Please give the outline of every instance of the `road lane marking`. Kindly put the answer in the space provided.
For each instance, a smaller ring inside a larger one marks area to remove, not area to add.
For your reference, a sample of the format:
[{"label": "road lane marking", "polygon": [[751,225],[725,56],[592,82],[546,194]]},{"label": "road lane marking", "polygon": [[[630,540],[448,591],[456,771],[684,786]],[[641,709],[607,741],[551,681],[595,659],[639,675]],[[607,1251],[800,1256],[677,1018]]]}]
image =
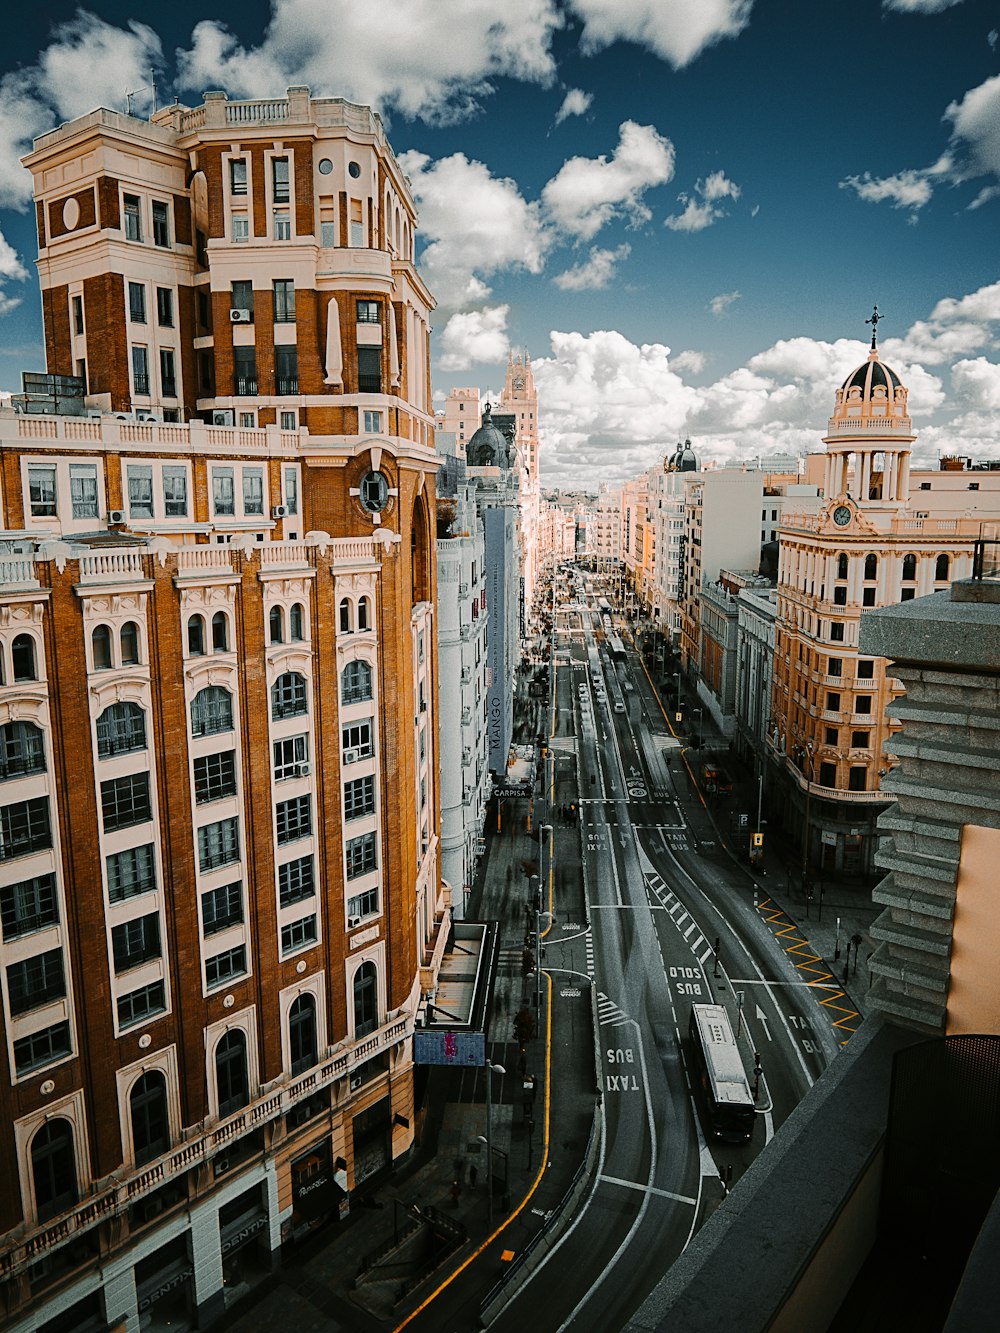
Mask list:
[{"label": "road lane marking", "polygon": [[772,929],[775,937],[785,943],[785,951],[796,970],[803,975],[803,984],[812,989],[830,992],[818,1002],[838,1017],[832,1020],[833,1028],[847,1034],[844,1038],[845,1043],[857,1029],[857,1022],[862,1016],[850,1006],[850,1001],[835,975],[820,955],[816,953],[798,926],[793,923],[781,907],[769,897],[757,904],[758,912]]},{"label": "road lane marking", "polygon": [[654,1195],[692,1206],[697,1205],[697,1199],[655,1187],[602,1174],[599,1178],[601,1182],[620,1186],[638,1191],[648,1195]]}]

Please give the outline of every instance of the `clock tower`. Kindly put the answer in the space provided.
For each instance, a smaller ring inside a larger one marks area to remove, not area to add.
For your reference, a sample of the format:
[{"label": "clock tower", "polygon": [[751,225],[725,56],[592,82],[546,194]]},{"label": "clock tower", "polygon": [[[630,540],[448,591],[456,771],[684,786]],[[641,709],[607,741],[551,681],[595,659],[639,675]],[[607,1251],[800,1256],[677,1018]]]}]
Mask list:
[{"label": "clock tower", "polygon": [[529,356],[525,350],[524,355],[509,353],[505,382],[497,411],[515,416],[516,423],[516,441],[520,462],[527,471],[533,486],[538,486],[538,400]]}]

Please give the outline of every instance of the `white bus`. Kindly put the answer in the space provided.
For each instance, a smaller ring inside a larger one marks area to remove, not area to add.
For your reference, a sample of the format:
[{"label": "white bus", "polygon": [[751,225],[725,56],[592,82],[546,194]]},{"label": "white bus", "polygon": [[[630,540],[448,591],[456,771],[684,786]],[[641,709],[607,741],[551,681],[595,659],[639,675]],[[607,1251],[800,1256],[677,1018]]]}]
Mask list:
[{"label": "white bus", "polygon": [[748,1141],[752,1134],[755,1118],[755,1105],[738,1047],[726,1009],[721,1005],[697,1004],[692,1006],[690,1032],[698,1083],[703,1093],[708,1126],[716,1139],[731,1142]]}]

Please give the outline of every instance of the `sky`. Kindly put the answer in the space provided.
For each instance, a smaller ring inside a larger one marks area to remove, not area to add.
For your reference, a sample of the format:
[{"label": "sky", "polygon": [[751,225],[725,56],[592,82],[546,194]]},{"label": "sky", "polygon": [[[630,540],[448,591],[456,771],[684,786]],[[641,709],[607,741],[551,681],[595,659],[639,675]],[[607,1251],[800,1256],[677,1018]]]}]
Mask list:
[{"label": "sky", "polygon": [[543,484],[593,488],[638,474],[689,436],[703,461],[729,462],[820,448],[837,385],[867,355],[872,307],[879,305],[879,352],[909,387],[918,461],[933,462],[944,453],[1000,458],[1000,10],[984,0],[384,0],[254,0],[159,7],[153,27],[147,11],[116,0],[81,7],[53,0],[9,26],[0,65],[0,389],[18,389],[21,370],[45,368],[29,175],[17,162],[35,136],[98,105],[148,114],[152,80],[159,100],[198,105],[206,89],[223,88],[233,97],[279,96],[291,84],[373,105],[410,180],[419,214],[417,262],[435,295],[432,346],[435,398],[460,385],[499,391],[510,347],[530,354],[538,390]]}]

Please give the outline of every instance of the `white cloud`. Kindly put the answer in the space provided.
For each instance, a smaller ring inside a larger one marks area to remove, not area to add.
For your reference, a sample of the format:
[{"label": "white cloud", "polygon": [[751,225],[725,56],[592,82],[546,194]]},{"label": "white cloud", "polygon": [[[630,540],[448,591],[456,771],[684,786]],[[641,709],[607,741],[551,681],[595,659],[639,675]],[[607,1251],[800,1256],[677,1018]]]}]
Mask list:
[{"label": "white cloud", "polygon": [[936,14],[963,2],[963,0],[883,0],[883,10],[888,11],[895,11],[901,13],[913,13]]},{"label": "white cloud", "polygon": [[675,156],[673,144],[652,127],[626,121],[619,126],[619,143],[610,159],[604,155],[594,158],[574,157],[567,160],[556,175],[543,187],[542,200],[548,215],[562,231],[580,240],[590,240],[612,219],[625,216],[634,226],[649,219],[650,213],[642,198],[647,190],[670,180],[673,174]]},{"label": "white cloud", "polygon": [[523,269],[534,274],[540,272],[550,242],[541,224],[539,205],[525,201],[514,180],[493,177],[486,166],[459,153],[435,161],[413,150],[399,154],[401,168],[409,175],[420,214],[420,233],[425,242],[420,257],[420,269],[440,305],[452,309],[484,300],[491,294],[486,279],[499,272]]},{"label": "white cloud", "polygon": [[678,69],[687,65],[706,48],[723,39],[737,36],[748,24],[753,0],[644,0],[568,0],[570,8],[584,23],[581,45],[586,52],[598,51],[618,40],[630,41],[642,45]]},{"label": "white cloud", "polygon": [[[953,365],[951,375],[953,395],[957,403],[973,411],[995,413],[1000,410],[1000,365],[989,361],[982,356],[972,360],[960,360]],[[995,443],[995,420],[993,430]]]},{"label": "white cloud", "polygon": [[369,0],[273,0],[271,21],[259,47],[246,49],[222,23],[207,19],[195,27],[189,51],[179,53],[179,85],[197,91],[221,87],[238,96],[264,96],[282,93],[291,84],[308,84],[315,95],[335,95],[430,122],[450,123],[475,114],[493,90],[490,79],[498,75],[543,85],[553,80],[555,68],[551,52],[552,33],[564,22],[554,0],[508,0],[500,11],[492,0],[463,0],[462,5],[446,5],[437,0],[413,0],[384,6],[377,23],[377,41],[373,29],[374,14]]},{"label": "white cloud", "polygon": [[896,208],[920,209],[928,203],[933,193],[933,188],[925,172],[916,170],[905,170],[892,176],[877,178],[866,172],[861,176],[850,176],[840,182],[841,188],[852,188],[862,200],[876,203],[889,201]]},{"label": "white cloud", "polygon": [[690,349],[671,357],[670,364],[675,371],[685,371],[700,375],[707,363],[707,358],[704,353]]},{"label": "white cloud", "polygon": [[987,186],[982,188],[979,193],[968,206],[968,211],[972,211],[977,209],[993,199],[1000,196],[1000,185],[995,186]]},{"label": "white cloud", "polygon": [[944,113],[952,124],[953,139],[967,148],[971,158],[970,169],[976,174],[990,174],[1000,178],[1000,75],[995,75],[967,93],[960,102],[953,102]]},{"label": "white cloud", "polygon": [[472,364],[495,362],[506,357],[509,345],[506,329],[509,306],[503,305],[476,311],[455,313],[450,318],[441,336],[441,352],[439,364],[443,371],[467,370]]},{"label": "white cloud", "polygon": [[552,282],[561,289],[573,291],[602,289],[608,286],[611,280],[615,276],[618,264],[626,259],[632,251],[629,244],[625,243],[613,250],[592,247],[588,259],[555,276]]},{"label": "white cloud", "polygon": [[887,357],[897,356],[902,360],[939,365],[991,345],[994,338],[994,326],[1000,322],[1000,281],[958,298],[948,297],[938,301],[927,320],[917,320],[901,338],[883,341]]},{"label": "white cloud", "polygon": [[570,116],[584,115],[591,105],[593,100],[593,95],[577,88],[572,88],[567,92],[563,102],[558,111],[555,118],[555,125],[559,125]]},{"label": "white cloud", "polygon": [[713,315],[720,316],[724,314],[732,304],[741,299],[741,293],[737,290],[726,293],[721,293],[710,299],[709,304],[709,309]]},{"label": "white cloud", "polygon": [[664,224],[673,230],[683,232],[696,232],[706,228],[727,214],[718,205],[719,201],[728,198],[736,200],[741,196],[741,187],[728,179],[722,171],[715,171],[705,179],[696,182],[695,192],[701,199],[692,198],[685,194],[678,196],[685,206],[680,214],[668,216]]}]

